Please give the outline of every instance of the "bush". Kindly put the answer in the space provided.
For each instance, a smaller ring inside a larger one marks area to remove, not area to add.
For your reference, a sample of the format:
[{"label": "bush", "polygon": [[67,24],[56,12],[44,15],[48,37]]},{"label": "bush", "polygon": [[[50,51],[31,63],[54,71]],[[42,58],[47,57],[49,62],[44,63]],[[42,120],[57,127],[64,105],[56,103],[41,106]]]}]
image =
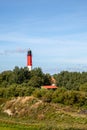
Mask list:
[{"label": "bush", "polygon": [[42,100],[45,102],[51,102],[52,101],[52,97],[53,91],[51,90],[49,90],[43,95]]},{"label": "bush", "polygon": [[54,92],[52,96],[52,101],[55,103],[62,103],[63,105],[64,101],[64,94],[66,91],[66,89],[64,88],[59,88],[55,91]]},{"label": "bush", "polygon": [[82,91],[87,92],[87,83],[85,83],[81,85],[80,86],[79,90]]}]

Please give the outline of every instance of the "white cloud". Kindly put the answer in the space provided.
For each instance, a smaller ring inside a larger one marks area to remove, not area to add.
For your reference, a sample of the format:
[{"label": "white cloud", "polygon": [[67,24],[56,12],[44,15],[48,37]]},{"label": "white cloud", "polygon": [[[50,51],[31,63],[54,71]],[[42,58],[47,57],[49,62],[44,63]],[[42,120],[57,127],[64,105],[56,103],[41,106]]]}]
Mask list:
[{"label": "white cloud", "polygon": [[[19,33],[17,34],[16,32],[14,33],[0,34],[0,41],[3,42],[1,41],[10,42],[14,42],[19,43],[17,42],[26,43],[30,43],[37,44],[35,43],[40,44],[52,44],[56,45],[55,44],[62,45],[66,44],[67,45],[73,44],[71,45],[75,44],[73,45],[81,44],[79,45],[84,44],[86,45],[87,43],[86,43],[86,39],[87,33],[73,34],[69,34],[61,36],[57,36],[53,37],[55,36],[50,37],[52,36],[48,37],[43,36],[45,37],[40,37],[42,36],[35,38],[37,37],[29,37],[31,36],[27,37],[29,36],[26,37],[25,35]],[[85,39],[85,41],[83,41],[83,44],[81,40],[81,39]],[[80,38],[78,39],[75,38]]]}]

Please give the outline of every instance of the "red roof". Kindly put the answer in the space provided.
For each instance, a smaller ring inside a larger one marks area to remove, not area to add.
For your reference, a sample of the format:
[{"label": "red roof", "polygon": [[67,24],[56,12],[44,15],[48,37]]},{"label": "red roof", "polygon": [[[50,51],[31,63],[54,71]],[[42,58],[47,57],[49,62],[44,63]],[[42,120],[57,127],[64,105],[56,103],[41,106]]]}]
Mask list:
[{"label": "red roof", "polygon": [[57,86],[49,85],[45,85],[47,86],[42,86],[42,88],[50,89],[54,89],[58,87]]}]

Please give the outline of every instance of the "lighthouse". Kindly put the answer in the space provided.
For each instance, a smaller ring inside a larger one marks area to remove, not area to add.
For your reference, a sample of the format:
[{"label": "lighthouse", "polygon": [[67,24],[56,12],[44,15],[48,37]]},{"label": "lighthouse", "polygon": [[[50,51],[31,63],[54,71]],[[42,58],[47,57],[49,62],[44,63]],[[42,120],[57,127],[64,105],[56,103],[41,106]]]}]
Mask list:
[{"label": "lighthouse", "polygon": [[27,66],[30,72],[32,69],[32,51],[30,50],[28,50],[27,55]]}]

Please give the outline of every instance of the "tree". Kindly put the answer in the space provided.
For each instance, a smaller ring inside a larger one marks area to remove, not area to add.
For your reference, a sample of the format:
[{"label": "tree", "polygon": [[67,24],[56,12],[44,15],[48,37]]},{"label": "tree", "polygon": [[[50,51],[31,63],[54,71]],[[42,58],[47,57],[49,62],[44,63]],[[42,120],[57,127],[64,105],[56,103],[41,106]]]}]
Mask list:
[{"label": "tree", "polygon": [[44,74],[43,78],[44,82],[43,84],[46,85],[51,85],[51,78],[50,74]]},{"label": "tree", "polygon": [[[86,82],[86,78],[85,81],[83,77],[83,73],[82,74],[78,72],[74,72],[62,71],[61,73],[54,75],[54,77],[56,80],[57,86],[62,87],[64,87],[70,90],[72,89],[73,90],[79,90],[80,85],[82,82]],[[87,74],[84,74],[86,76],[87,78]]]},{"label": "tree", "polygon": [[24,68],[20,68],[16,66],[14,70],[13,69],[14,77],[14,82],[20,84],[24,82],[27,82],[30,78],[30,74],[27,68],[26,67]]},{"label": "tree", "polygon": [[34,68],[33,71],[32,69],[30,73],[31,77],[35,76],[39,77],[43,77],[43,73],[41,68],[39,66],[38,68]]},{"label": "tree", "polygon": [[36,88],[40,88],[43,83],[43,79],[42,78],[37,76],[33,76],[29,81],[28,83],[30,87],[31,86]]}]

